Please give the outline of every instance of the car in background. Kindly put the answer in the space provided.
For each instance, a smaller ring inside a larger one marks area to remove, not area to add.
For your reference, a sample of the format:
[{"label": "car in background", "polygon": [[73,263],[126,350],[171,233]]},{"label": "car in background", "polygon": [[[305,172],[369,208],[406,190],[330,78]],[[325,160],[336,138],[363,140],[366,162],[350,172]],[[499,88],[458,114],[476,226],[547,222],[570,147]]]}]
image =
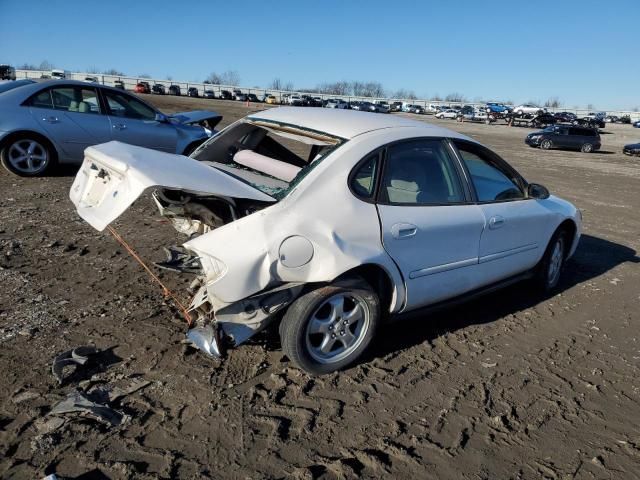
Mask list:
[{"label": "car in background", "polygon": [[550,113],[545,112],[535,116],[532,122],[533,127],[537,128],[541,128],[557,124],[558,120],[556,116]]},{"label": "car in background", "polygon": [[271,94],[266,96],[265,103],[274,105],[278,103],[277,99],[275,95],[274,95]]},{"label": "car in background", "polygon": [[631,124],[631,118],[629,114],[619,117],[619,123],[624,124]]},{"label": "car in background", "polygon": [[260,103],[260,101],[256,95],[252,93],[249,93],[247,96],[247,100],[250,102],[256,103]]},{"label": "car in background", "polygon": [[196,98],[199,97],[199,92],[197,87],[189,87],[187,91],[187,96]]},{"label": "car in background", "polygon": [[303,101],[301,96],[296,94],[293,94],[288,96],[287,100],[287,104],[293,106],[301,106],[303,105]]},{"label": "car in background", "polygon": [[314,105],[316,107],[322,107],[323,105],[323,99],[320,97],[313,97]]},{"label": "car in background", "polygon": [[31,79],[22,79],[20,80],[10,81],[8,80],[0,81],[0,94],[19,87],[36,83],[36,81]]},{"label": "car in background", "polygon": [[376,108],[376,111],[380,113],[390,113],[390,106],[388,102],[384,101],[376,101],[374,104]]},{"label": "car in background", "polygon": [[233,96],[231,92],[227,90],[221,90],[220,93],[220,97],[218,98],[225,100],[232,100],[233,98]]},{"label": "car in background", "polygon": [[557,120],[559,122],[571,123],[577,119],[577,115],[573,113],[569,112],[557,112],[553,114],[554,116]]},{"label": "car in background", "polygon": [[181,90],[179,86],[177,85],[173,85],[173,84],[168,87],[168,93],[169,95],[180,96],[181,94]]},{"label": "car in background", "polygon": [[232,94],[233,100],[238,100],[238,95],[243,95],[243,92],[239,89],[233,89]]},{"label": "car in background", "polygon": [[633,123],[632,126],[635,128],[640,128],[640,121],[637,121]]},{"label": "car in background", "polygon": [[336,109],[349,109],[349,104],[343,100],[341,99],[328,99],[325,108]]},{"label": "car in background", "polygon": [[590,112],[585,116],[576,120],[577,123],[581,125],[596,126],[599,128],[605,128],[605,124],[606,112]]},{"label": "car in background", "polygon": [[216,99],[214,91],[210,89],[206,89],[205,91],[204,89],[203,97],[209,99]]},{"label": "car in background", "polygon": [[238,92],[234,94],[234,98],[236,101],[245,102],[248,100],[248,95],[244,93],[240,92]]},{"label": "car in background", "polygon": [[585,153],[590,153],[600,149],[601,145],[600,135],[596,129],[585,127],[569,125],[557,125],[548,127],[543,130],[529,134],[525,139],[525,143],[532,147],[539,147],[546,150],[555,148],[579,150]]},{"label": "car in background", "polygon": [[4,64],[0,64],[0,80],[16,80],[16,73],[15,68],[9,65]]},{"label": "car in background", "polygon": [[162,84],[155,84],[152,86],[151,93],[154,94],[161,95],[165,95],[166,93],[166,89],[164,85]]},{"label": "car in background", "polygon": [[135,85],[134,90],[135,93],[140,93],[147,94],[151,93],[151,87],[149,83],[145,81],[141,82],[139,82]]},{"label": "car in background", "polygon": [[636,144],[631,144],[625,145],[623,149],[623,153],[626,155],[635,156],[640,156],[640,143],[634,143]]},{"label": "car in background", "polygon": [[122,90],[125,90],[125,86],[123,81],[121,80],[116,80],[112,83],[114,83],[114,88]]},{"label": "car in background", "polygon": [[[189,309],[193,322],[186,339],[208,356],[221,357],[222,346],[237,347],[272,325],[279,334],[281,346],[292,364],[312,374],[327,374],[347,367],[363,356],[376,335],[389,332],[383,325],[387,318],[429,306],[459,303],[527,278],[530,282],[521,291],[536,299],[533,289],[548,295],[558,287],[565,262],[574,254],[581,237],[581,216],[576,206],[551,194],[544,186],[529,182],[496,153],[461,133],[401,117],[358,112],[314,111],[284,107],[262,111],[238,121],[202,145],[191,158],[154,152],[128,145],[101,145],[88,149],[87,156],[71,187],[70,197],[80,217],[100,232],[113,222],[144,192],[155,188],[154,198],[161,214],[184,236],[181,261],[175,262],[176,284],[196,286]],[[111,242],[94,234],[90,239],[95,255],[108,259]],[[161,223],[146,220],[147,208],[127,212],[140,228]],[[313,148],[313,163],[286,148],[290,143]],[[416,334],[411,324],[404,328],[394,325],[410,342]],[[145,308],[131,299],[123,308]],[[249,368],[258,368],[261,356]],[[160,328],[156,321],[148,329]],[[88,294],[87,302],[97,301]]]},{"label": "car in background", "polygon": [[527,115],[537,115],[544,112],[544,109],[536,105],[532,104],[523,104],[513,108],[513,113],[520,116]]},{"label": "car in background", "polygon": [[607,123],[618,123],[620,118],[614,115],[606,115],[608,116],[604,117],[604,122]]},{"label": "car in background", "polygon": [[94,83],[100,83],[98,77],[92,76],[86,76],[84,79],[85,82]]},{"label": "car in background", "polygon": [[360,102],[360,111],[373,112],[377,112],[376,107],[372,102],[368,101],[364,101]]},{"label": "car in background", "polygon": [[360,111],[361,109],[361,107],[362,101],[358,101],[354,100],[354,101],[349,102],[349,109]]},{"label": "car in background", "polygon": [[424,107],[420,105],[413,104],[408,106],[407,110],[409,113],[420,114],[425,114],[426,112],[425,108]]},{"label": "car in background", "polygon": [[390,111],[393,112],[398,112],[402,111],[403,102],[399,101],[395,101],[390,104]]},{"label": "car in background", "polygon": [[36,176],[43,175],[57,164],[76,164],[81,163],[86,147],[114,140],[176,154],[188,155],[214,133],[214,128],[222,118],[218,113],[209,111],[194,111],[166,115],[136,96],[115,88],[78,81],[52,80],[44,82],[34,82],[0,93],[0,161],[7,170],[20,176]]},{"label": "car in background", "polygon": [[485,104],[485,111],[489,114],[505,115],[511,113],[511,108],[503,104],[494,102],[489,102]]},{"label": "car in background", "polygon": [[441,119],[445,119],[445,118],[449,119],[453,119],[457,118],[459,112],[456,110],[451,108],[446,110],[441,111],[436,114],[435,115],[436,118]]},{"label": "car in background", "polygon": [[70,79],[71,77],[71,72],[67,70],[59,69],[52,69],[50,73],[50,78],[53,79]]},{"label": "car in background", "polygon": [[640,156],[640,142],[638,143],[632,144],[628,144],[623,147],[623,152],[625,155],[636,156]]}]

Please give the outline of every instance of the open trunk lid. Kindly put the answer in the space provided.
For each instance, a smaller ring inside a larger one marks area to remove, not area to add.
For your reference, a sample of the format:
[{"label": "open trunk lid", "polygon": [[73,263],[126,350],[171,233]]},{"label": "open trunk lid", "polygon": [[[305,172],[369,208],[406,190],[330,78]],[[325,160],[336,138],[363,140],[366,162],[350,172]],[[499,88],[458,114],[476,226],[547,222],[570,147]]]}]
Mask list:
[{"label": "open trunk lid", "polygon": [[70,198],[81,217],[96,229],[100,231],[117,218],[141,195],[148,189],[155,187],[180,190],[195,194],[248,199],[267,202],[275,202],[274,198],[238,179],[211,166],[185,156],[166,153],[115,141],[90,147],[85,150],[85,159],[71,187]]}]

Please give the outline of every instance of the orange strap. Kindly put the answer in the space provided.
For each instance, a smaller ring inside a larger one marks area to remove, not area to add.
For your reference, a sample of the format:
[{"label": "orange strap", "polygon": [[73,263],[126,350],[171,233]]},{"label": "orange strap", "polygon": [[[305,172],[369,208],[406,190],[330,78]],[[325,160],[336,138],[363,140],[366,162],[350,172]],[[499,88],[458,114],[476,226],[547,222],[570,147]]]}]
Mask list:
[{"label": "orange strap", "polygon": [[187,309],[172,291],[167,288],[158,277],[144,262],[131,246],[123,239],[119,233],[117,233],[113,227],[107,226],[108,230],[112,235],[127,251],[146,271],[152,279],[162,288],[164,297],[172,299],[181,311],[189,327],[191,327],[192,320]]}]

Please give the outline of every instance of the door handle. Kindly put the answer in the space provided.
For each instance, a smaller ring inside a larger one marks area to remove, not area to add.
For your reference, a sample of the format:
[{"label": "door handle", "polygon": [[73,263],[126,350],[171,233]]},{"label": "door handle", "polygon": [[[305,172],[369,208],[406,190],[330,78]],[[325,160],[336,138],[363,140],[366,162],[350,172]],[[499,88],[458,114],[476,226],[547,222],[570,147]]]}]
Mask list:
[{"label": "door handle", "polygon": [[48,116],[50,117],[45,117],[41,120],[54,124],[52,123],[58,123],[59,121],[60,120],[56,117],[54,116]]},{"label": "door handle", "polygon": [[396,223],[391,228],[391,233],[394,238],[398,239],[402,239],[412,237],[416,235],[419,228],[415,225],[407,223]]},{"label": "door handle", "polygon": [[492,229],[496,229],[501,228],[505,223],[505,218],[501,216],[498,215],[491,217],[489,221],[489,228]]},{"label": "door handle", "polygon": [[123,130],[127,128],[128,127],[124,124],[114,124],[113,127],[115,129]]}]

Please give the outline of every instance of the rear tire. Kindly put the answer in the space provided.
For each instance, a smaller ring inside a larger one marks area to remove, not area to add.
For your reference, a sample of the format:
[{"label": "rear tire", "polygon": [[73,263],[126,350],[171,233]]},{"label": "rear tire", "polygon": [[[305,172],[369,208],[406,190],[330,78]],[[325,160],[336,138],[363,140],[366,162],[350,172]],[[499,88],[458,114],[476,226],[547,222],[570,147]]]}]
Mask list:
[{"label": "rear tire", "polygon": [[560,279],[565,260],[565,255],[567,248],[568,237],[567,232],[564,228],[560,228],[555,232],[550,241],[543,257],[538,265],[534,280],[538,288],[544,293],[548,293],[556,288]]},{"label": "rear tire", "polygon": [[311,374],[321,375],[345,368],[357,360],[369,346],[374,336],[381,318],[380,303],[378,296],[368,285],[353,287],[344,287],[333,285],[327,285],[310,291],[295,300],[287,310],[283,318],[279,329],[283,351],[295,365]]},{"label": "rear tire", "polygon": [[56,153],[49,142],[42,136],[35,134],[26,133],[14,137],[5,143],[0,153],[0,162],[4,168],[14,175],[26,177],[34,177],[41,176],[48,172],[56,162]]},{"label": "rear tire", "polygon": [[540,147],[542,149],[547,150],[551,149],[553,145],[551,141],[551,140],[546,139],[541,142]]},{"label": "rear tire", "polygon": [[586,143],[582,145],[581,150],[584,153],[591,153],[593,150],[593,145],[589,143]]}]

